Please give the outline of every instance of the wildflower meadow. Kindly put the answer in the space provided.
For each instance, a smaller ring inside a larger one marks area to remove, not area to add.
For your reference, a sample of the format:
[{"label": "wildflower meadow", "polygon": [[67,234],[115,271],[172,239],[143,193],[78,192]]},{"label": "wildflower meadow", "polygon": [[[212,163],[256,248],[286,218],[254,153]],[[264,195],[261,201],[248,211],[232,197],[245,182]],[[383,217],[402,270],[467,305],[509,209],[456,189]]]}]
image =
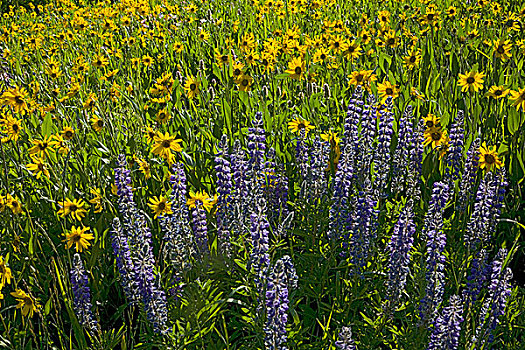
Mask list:
[{"label": "wildflower meadow", "polygon": [[503,0],[440,1],[436,0],[104,0],[5,0],[0,7],[0,349],[346,350],[367,349],[448,350],[525,349],[525,114],[525,3]]}]

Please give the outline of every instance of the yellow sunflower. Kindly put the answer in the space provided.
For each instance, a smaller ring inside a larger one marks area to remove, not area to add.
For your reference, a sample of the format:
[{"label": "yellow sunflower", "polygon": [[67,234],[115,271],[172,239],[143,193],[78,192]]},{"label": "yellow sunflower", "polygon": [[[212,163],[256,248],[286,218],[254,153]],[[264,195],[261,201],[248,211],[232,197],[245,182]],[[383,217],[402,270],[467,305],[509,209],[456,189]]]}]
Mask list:
[{"label": "yellow sunflower", "polygon": [[485,141],[479,149],[480,154],[479,157],[479,165],[481,169],[486,169],[489,171],[491,171],[493,167],[501,168],[503,164],[499,158],[496,150],[496,146],[487,146]]},{"label": "yellow sunflower", "polygon": [[167,198],[163,196],[158,197],[154,196],[153,198],[150,198],[148,205],[151,208],[155,215],[154,216],[155,220],[159,215],[169,214],[173,213],[171,209],[171,202],[169,202]]},{"label": "yellow sunflower", "polygon": [[399,89],[395,86],[390,83],[390,81],[386,80],[382,82],[384,83],[379,83],[378,86],[378,92],[381,98],[381,103],[385,103],[388,97],[392,97],[393,100],[399,96]]},{"label": "yellow sunflower", "polygon": [[62,217],[69,215],[80,222],[87,212],[85,208],[86,203],[82,199],[76,200],[78,199],[71,200],[67,199],[60,204],[60,208],[57,213]]},{"label": "yellow sunflower", "polygon": [[424,120],[424,124],[427,129],[429,129],[433,127],[438,127],[438,126],[440,122],[440,118],[437,116],[431,113],[429,113],[422,119]]},{"label": "yellow sunflower", "polygon": [[300,117],[296,117],[296,118],[288,123],[288,126],[292,133],[297,133],[301,131],[299,130],[304,130],[305,136],[307,135],[309,131],[314,129],[316,127],[313,125],[308,121],[304,120]]},{"label": "yellow sunflower", "polygon": [[432,148],[436,148],[442,145],[447,143],[447,135],[446,131],[438,127],[433,127],[428,129],[427,129],[424,134],[424,144],[425,146],[431,144]]},{"label": "yellow sunflower", "polygon": [[50,176],[49,172],[45,163],[43,159],[38,157],[32,157],[32,163],[27,164],[27,168],[38,180],[43,175],[49,178]]},{"label": "yellow sunflower", "polygon": [[301,57],[296,57],[291,60],[288,65],[288,69],[284,72],[289,75],[290,78],[297,80],[301,80],[303,77],[305,73],[305,63],[302,59]]},{"label": "yellow sunflower", "polygon": [[204,191],[199,191],[195,193],[191,191],[190,192],[189,197],[191,197],[187,200],[187,204],[189,208],[194,208],[198,205],[202,205],[207,211],[209,211],[214,207],[212,206],[216,203],[216,199],[209,197],[207,193]]},{"label": "yellow sunflower", "polygon": [[459,74],[458,85],[462,87],[461,91],[464,92],[468,91],[472,92],[476,92],[483,88],[483,84],[485,75],[484,73],[473,72],[469,72],[466,74]]},{"label": "yellow sunflower", "polygon": [[512,47],[510,40],[498,39],[500,40],[495,40],[492,45],[493,47],[493,52],[496,57],[504,61],[509,59],[512,55],[511,51]]},{"label": "yellow sunflower", "polygon": [[93,234],[85,233],[91,229],[88,227],[76,228],[74,225],[71,229],[71,231],[65,234],[66,238],[64,241],[66,241],[67,250],[69,249],[74,245],[77,252],[82,252],[84,248],[87,250],[90,245],[89,239],[90,240],[94,239]]},{"label": "yellow sunflower", "polygon": [[186,80],[186,82],[184,86],[184,90],[185,90],[188,97],[188,98],[192,99],[196,97],[200,92],[199,85],[200,87],[200,82],[193,76],[189,76]]},{"label": "yellow sunflower", "polygon": [[40,306],[29,294],[20,289],[16,289],[16,291],[10,293],[18,302],[16,309],[22,309],[22,314],[25,318],[25,316],[29,315],[29,317],[33,317],[35,311],[37,311]]},{"label": "yellow sunflower", "polygon": [[525,111],[525,88],[523,88],[517,91],[510,91],[511,97],[510,95],[510,99],[514,101],[512,105],[519,111],[519,110],[521,106],[522,111]]},{"label": "yellow sunflower", "polygon": [[10,284],[11,282],[12,277],[12,273],[11,269],[6,265],[6,263],[1,255],[0,257],[0,290],[7,284],[5,283]]},{"label": "yellow sunflower", "polygon": [[509,92],[510,91],[503,86],[497,86],[495,85],[491,87],[490,88],[488,92],[488,93],[484,96],[493,98],[495,99],[499,99],[505,97]]}]

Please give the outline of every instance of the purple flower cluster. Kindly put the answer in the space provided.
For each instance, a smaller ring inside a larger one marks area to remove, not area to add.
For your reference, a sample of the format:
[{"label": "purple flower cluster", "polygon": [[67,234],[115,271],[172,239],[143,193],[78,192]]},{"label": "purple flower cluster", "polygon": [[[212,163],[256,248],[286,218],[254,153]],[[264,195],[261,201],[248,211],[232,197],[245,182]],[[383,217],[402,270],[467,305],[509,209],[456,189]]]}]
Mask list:
[{"label": "purple flower cluster", "polygon": [[413,109],[411,105],[408,105],[405,110],[399,121],[398,128],[398,137],[396,149],[392,161],[392,174],[393,172],[391,190],[394,193],[400,193],[406,189],[404,180],[408,178],[410,163],[411,151],[414,147]]},{"label": "purple flower cluster", "polygon": [[265,342],[266,350],[286,350],[287,348],[285,344],[287,340],[286,325],[288,318],[287,312],[289,308],[289,291],[297,287],[297,276],[292,262],[289,256],[285,256],[276,262],[268,278],[266,289],[266,316],[267,318],[264,329],[265,335]]},{"label": "purple flower cluster", "polygon": [[182,281],[182,273],[190,269],[192,265],[191,259],[195,254],[195,243],[194,238],[189,221],[189,211],[186,202],[186,178],[183,163],[174,163],[172,173],[169,180],[172,187],[170,199],[171,203],[172,214],[161,216],[159,221],[164,234],[164,238],[165,243],[163,252],[165,260],[169,261],[174,270],[172,279],[177,285],[174,290],[179,288]]},{"label": "purple flower cluster", "polygon": [[97,331],[97,323],[92,312],[91,294],[88,284],[88,277],[84,268],[80,255],[76,252],[73,258],[73,266],[70,272],[70,280],[71,282],[74,300],[74,310],[80,324],[88,330],[91,334],[95,334]]},{"label": "purple flower cluster", "polygon": [[339,339],[335,342],[335,346],[340,350],[357,350],[357,348],[354,341],[352,337],[351,327],[342,327],[341,331],[339,334]]},{"label": "purple flower cluster", "polygon": [[483,249],[478,252],[476,252],[471,262],[469,275],[467,277],[467,283],[466,288],[463,292],[463,297],[465,301],[465,305],[467,309],[474,303],[475,303],[484,286],[485,282],[487,281],[490,276],[490,267],[487,263],[487,253],[485,249]]},{"label": "purple flower cluster", "polygon": [[458,348],[461,329],[461,324],[463,321],[463,306],[461,298],[457,294],[450,297],[448,306],[444,308],[441,315],[437,317],[434,323],[434,327],[427,350],[455,350]]},{"label": "purple flower cluster", "polygon": [[388,183],[388,179],[390,171],[390,167],[391,153],[390,149],[393,132],[393,126],[394,116],[393,111],[392,99],[390,96],[379,112],[380,116],[379,127],[376,150],[374,160],[375,179],[374,184],[374,190],[378,197],[386,195],[386,190]]},{"label": "purple flower cluster", "polygon": [[456,181],[460,176],[463,160],[464,138],[464,112],[459,110],[456,118],[450,129],[450,139],[449,148],[446,159],[447,166],[446,171],[446,176],[450,176],[451,181]]},{"label": "purple flower cluster", "polygon": [[216,216],[217,222],[217,232],[219,243],[219,248],[222,253],[229,256],[231,250],[230,237],[231,224],[233,220],[231,213],[231,195],[233,187],[231,165],[228,148],[228,143],[226,135],[223,135],[220,142],[217,147],[217,152],[215,155],[215,170],[217,178],[216,184],[218,196]]},{"label": "purple flower cluster", "polygon": [[434,185],[427,213],[425,217],[425,226],[423,231],[423,235],[426,239],[427,254],[426,265],[426,292],[420,304],[420,317],[423,323],[427,324],[428,320],[434,319],[443,297],[445,280],[444,269],[445,258],[444,251],[446,243],[446,236],[443,231],[443,212],[449,196],[449,188],[447,184],[437,181]]},{"label": "purple flower cluster", "polygon": [[126,169],[127,163],[124,155],[119,155],[118,166],[115,170],[115,183],[117,188],[119,211],[125,224],[121,227],[118,220],[114,221],[113,232],[113,248],[119,270],[123,274],[122,283],[127,295],[131,297],[132,303],[139,300],[143,302],[147,317],[156,333],[166,333],[167,309],[164,291],[159,288],[160,278],[155,272],[155,263],[153,251],[151,244],[151,234],[144,215],[137,207],[133,199],[129,170]]},{"label": "purple flower cluster", "polygon": [[501,248],[491,266],[491,277],[488,296],[485,299],[479,317],[478,326],[471,343],[474,345],[474,349],[483,348],[486,342],[491,343],[494,341],[494,337],[493,332],[498,325],[500,316],[504,315],[506,306],[507,300],[511,294],[511,286],[510,281],[512,278],[512,272],[509,268],[503,269],[503,264],[507,254],[507,249]]},{"label": "purple flower cluster", "polygon": [[413,206],[413,202],[410,198],[401,212],[399,218],[394,227],[393,233],[387,247],[389,255],[388,266],[387,297],[391,302],[396,303],[405,287],[406,283],[406,279],[409,272],[410,252],[412,248],[416,229],[414,221]]},{"label": "purple flower cluster", "polygon": [[486,243],[489,238],[489,233],[492,229],[490,224],[494,224],[495,218],[491,217],[497,213],[493,210],[494,202],[496,195],[496,187],[497,185],[493,178],[493,174],[489,171],[481,181],[477,193],[472,214],[468,223],[464,238],[466,244],[472,251],[476,251],[482,248]]},{"label": "purple flower cluster", "polygon": [[250,217],[251,223],[251,232],[252,250],[250,258],[250,264],[252,271],[253,269],[255,285],[258,291],[262,292],[263,291],[268,269],[270,262],[268,251],[269,249],[269,227],[270,227],[263,209],[259,207],[259,213],[252,213]]},{"label": "purple flower cluster", "polygon": [[207,226],[206,213],[202,202],[196,199],[195,205],[191,210],[191,215],[193,231],[194,232],[198,255],[201,259],[205,256],[209,255],[208,238],[208,230]]},{"label": "purple flower cluster", "polygon": [[458,211],[464,211],[467,207],[471,200],[471,199],[475,192],[475,187],[477,175],[479,167],[478,168],[479,153],[480,141],[478,137],[471,144],[467,152],[466,161],[463,172],[460,184],[460,190],[457,207]]}]

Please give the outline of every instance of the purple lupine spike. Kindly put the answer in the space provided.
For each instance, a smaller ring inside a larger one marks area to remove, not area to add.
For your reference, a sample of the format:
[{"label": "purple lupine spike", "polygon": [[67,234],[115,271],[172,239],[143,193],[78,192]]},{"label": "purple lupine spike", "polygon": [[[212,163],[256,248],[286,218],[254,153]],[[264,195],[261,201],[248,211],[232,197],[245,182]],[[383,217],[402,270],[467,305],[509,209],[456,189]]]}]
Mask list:
[{"label": "purple lupine spike", "polygon": [[444,251],[446,243],[446,236],[443,231],[443,212],[449,196],[449,188],[447,184],[438,181],[434,185],[427,213],[425,217],[425,225],[422,236],[426,237],[427,254],[426,267],[426,293],[420,303],[420,315],[421,321],[427,325],[429,320],[434,319],[443,298],[445,278],[444,271],[445,256]]},{"label": "purple lupine spike", "polygon": [[348,199],[352,190],[352,174],[350,165],[351,161],[351,145],[346,144],[342,150],[341,156],[333,182],[332,196],[330,209],[329,212],[329,224],[328,237],[333,240],[339,240],[342,236],[343,232],[347,231],[347,223],[349,216],[348,205]]},{"label": "purple lupine spike", "polygon": [[459,178],[463,164],[464,134],[464,112],[459,110],[456,118],[450,129],[449,135],[450,139],[449,148],[446,159],[447,166],[446,171],[446,176],[450,176],[451,180],[455,181]]},{"label": "purple lupine spike", "polygon": [[349,327],[342,327],[341,331],[339,334],[339,339],[335,342],[335,346],[340,350],[357,350],[357,348],[353,339],[352,338],[352,334],[351,327],[347,326]]},{"label": "purple lupine spike", "polygon": [[361,129],[358,148],[359,156],[357,161],[356,172],[359,174],[357,178],[361,184],[365,178],[370,178],[371,166],[375,151],[374,142],[377,131],[377,109],[375,106],[376,100],[374,95],[368,95],[368,105],[363,105],[363,111],[361,114]]},{"label": "purple lupine spike", "polygon": [[460,184],[460,191],[458,201],[458,207],[459,211],[466,211],[466,209],[476,191],[475,186],[479,167],[478,163],[479,157],[479,153],[480,141],[477,137],[472,143],[469,148],[467,152],[466,160]]},{"label": "purple lupine spike", "polygon": [[497,170],[494,176],[493,184],[494,188],[494,196],[490,210],[490,221],[488,225],[488,229],[487,236],[489,237],[493,235],[496,230],[497,224],[504,202],[505,194],[508,183],[506,179],[506,172],[504,168],[502,168]]},{"label": "purple lupine spike", "polygon": [[171,208],[173,213],[169,215],[164,215],[160,217],[160,225],[164,234],[163,240],[165,241],[163,253],[164,258],[169,261],[173,269],[171,293],[181,294],[183,281],[182,276],[183,272],[189,270],[192,265],[191,258],[196,254],[195,249],[195,243],[189,220],[189,212],[186,197],[186,178],[183,163],[174,163],[169,181],[172,187],[170,199],[172,204]]},{"label": "purple lupine spike", "polygon": [[456,295],[450,297],[448,306],[443,309],[442,315],[437,317],[434,323],[434,327],[427,350],[454,350],[458,349],[461,328],[461,324],[463,321],[463,304],[461,298]]},{"label": "purple lupine spike", "polygon": [[366,182],[364,188],[358,192],[354,206],[354,211],[352,215],[351,232],[352,234],[348,244],[350,261],[354,265],[351,273],[359,273],[366,266],[368,257],[373,240],[376,236],[377,222],[377,217],[378,213],[375,208],[377,201],[372,194],[372,187],[370,183]]},{"label": "purple lupine spike", "polygon": [[491,279],[489,287],[489,292],[483,304],[479,318],[478,325],[476,332],[472,339],[471,343],[474,349],[481,348],[485,348],[487,341],[490,345],[494,340],[494,336],[493,332],[498,325],[500,316],[504,316],[507,301],[511,294],[512,287],[510,282],[512,278],[512,272],[510,268],[503,269],[503,264],[507,254],[507,249],[501,248],[491,266]]},{"label": "purple lupine spike", "polygon": [[231,210],[231,197],[233,185],[232,178],[231,167],[228,150],[228,143],[226,135],[223,135],[220,142],[217,147],[217,152],[215,158],[215,169],[217,177],[217,189],[218,197],[216,217],[217,219],[217,231],[219,243],[219,249],[224,255],[229,256],[231,251],[230,238],[230,233],[232,221],[233,219]]},{"label": "purple lupine spike", "polygon": [[269,266],[270,260],[268,252],[269,248],[269,239],[268,234],[269,224],[262,208],[259,208],[259,213],[252,213],[250,217],[251,223],[251,231],[252,251],[250,257],[250,266],[254,274],[255,285],[258,291],[263,292],[265,284],[268,266]]},{"label": "purple lupine spike", "polygon": [[264,329],[265,333],[265,346],[267,350],[286,350],[287,348],[285,344],[287,340],[286,325],[288,318],[287,312],[289,308],[289,292],[296,284],[296,271],[288,255],[277,261],[268,277],[266,289],[266,314],[267,318]]},{"label": "purple lupine spike", "polygon": [[282,169],[276,169],[275,157],[276,157],[274,148],[270,148],[267,154],[267,159],[265,164],[263,173],[264,175],[264,194],[267,205],[267,215],[270,222],[275,223],[281,218],[288,215],[287,201],[288,197],[288,185],[287,178],[282,175]]},{"label": "purple lupine spike", "polygon": [[241,233],[245,232],[246,227],[249,227],[246,212],[247,214],[249,209],[248,200],[250,199],[249,194],[249,176],[248,162],[245,151],[242,148],[240,141],[236,140],[234,143],[233,152],[230,156],[231,168],[233,172],[232,177],[234,186],[232,192],[232,198],[231,202],[233,206],[232,210],[232,214],[234,217],[232,228],[232,233],[233,239],[237,239]]},{"label": "purple lupine spike", "polygon": [[326,193],[327,183],[327,179],[325,173],[326,165],[329,160],[329,154],[330,146],[328,142],[322,142],[318,136],[316,136],[311,149],[312,153],[309,164],[305,164],[306,173],[302,180],[301,189],[302,197],[309,201],[313,200],[316,201],[323,200]]},{"label": "purple lupine spike", "polygon": [[415,146],[413,142],[413,115],[412,113],[413,109],[411,105],[408,105],[399,122],[398,129],[398,140],[392,161],[392,192],[397,193],[403,192],[407,188],[404,183],[409,177],[410,158],[412,150]]},{"label": "purple lupine spike", "polygon": [[[118,159],[118,166],[115,170],[115,181],[118,191],[118,202],[119,212],[123,219],[123,227],[118,226],[118,221],[114,222],[114,230],[113,245],[119,270],[131,276],[123,276],[123,282],[129,283],[128,279],[133,278],[132,286],[136,289],[131,291],[132,301],[140,299],[143,303],[148,319],[152,325],[154,332],[163,334],[167,332],[166,324],[167,320],[167,307],[165,301],[164,291],[159,288],[160,276],[155,274],[155,261],[151,243],[152,237],[144,215],[137,207],[133,200],[131,182],[129,172],[126,168],[127,164],[124,155],[120,155]],[[141,297],[136,298],[135,292]],[[132,267],[132,272],[127,270]],[[130,286],[126,285],[125,289]]]},{"label": "purple lupine spike", "polygon": [[257,112],[254,117],[252,123],[253,127],[248,128],[247,143],[248,152],[249,156],[249,164],[250,168],[251,176],[258,176],[263,167],[264,161],[264,156],[266,148],[266,140],[265,131],[263,127],[263,121],[261,112]]},{"label": "purple lupine spike", "polygon": [[310,158],[309,153],[310,151],[308,146],[306,143],[306,133],[304,129],[301,129],[298,136],[295,151],[295,161],[299,171],[300,178],[303,180],[306,178],[309,171],[309,160]]},{"label": "purple lupine spike", "polygon": [[482,248],[486,243],[489,238],[490,225],[494,219],[490,217],[496,213],[492,210],[496,194],[496,183],[493,179],[493,174],[489,171],[481,181],[477,193],[473,211],[465,232],[464,239],[465,243],[472,251],[476,251]]},{"label": "purple lupine spike", "polygon": [[119,218],[114,218],[112,224],[112,246],[118,270],[119,270],[121,285],[125,293],[127,298],[131,303],[138,302],[140,299],[140,292],[138,291],[138,287],[134,279],[134,265],[128,243],[128,240],[123,230]]},{"label": "purple lupine spike", "polygon": [[389,253],[387,289],[387,297],[391,302],[396,303],[405,287],[406,283],[406,279],[409,272],[410,252],[412,248],[416,229],[414,221],[413,206],[413,202],[410,198],[401,212],[399,218],[394,227],[393,233],[387,247]]},{"label": "purple lupine spike", "polygon": [[418,124],[412,135],[412,146],[410,150],[409,172],[407,182],[408,196],[414,198],[415,201],[420,200],[420,196],[421,192],[420,188],[421,182],[422,166],[424,149],[423,145],[424,139],[424,131],[425,129],[424,122],[421,118]]},{"label": "purple lupine spike", "polygon": [[390,171],[390,163],[391,157],[390,148],[393,131],[394,114],[392,112],[393,108],[392,99],[390,96],[386,101],[380,114],[378,137],[378,141],[374,161],[375,176],[374,189],[377,197],[385,196],[387,195],[386,190],[388,183],[388,179]]},{"label": "purple lupine spike", "polygon": [[191,210],[192,225],[198,252],[199,256],[201,258],[209,254],[208,241],[208,231],[206,217],[206,213],[202,202],[196,199],[195,205]]},{"label": "purple lupine spike", "polygon": [[476,252],[474,257],[471,262],[469,275],[467,277],[467,283],[466,288],[463,292],[463,297],[465,301],[465,307],[468,311],[471,305],[475,303],[485,284],[485,283],[490,276],[490,267],[487,262],[487,252],[484,248],[478,252]]},{"label": "purple lupine spike", "polygon": [[80,324],[88,330],[93,336],[97,331],[97,322],[92,312],[91,294],[88,284],[88,277],[79,254],[75,252],[73,259],[73,266],[70,272],[70,280],[71,282],[74,300],[73,304],[74,310]]}]

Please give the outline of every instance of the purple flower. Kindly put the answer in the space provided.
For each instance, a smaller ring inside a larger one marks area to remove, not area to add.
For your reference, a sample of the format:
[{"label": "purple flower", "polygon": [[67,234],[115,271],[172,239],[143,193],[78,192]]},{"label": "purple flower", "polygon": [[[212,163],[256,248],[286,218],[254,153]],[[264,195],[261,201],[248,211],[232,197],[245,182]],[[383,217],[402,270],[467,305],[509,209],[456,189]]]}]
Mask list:
[{"label": "purple flower", "polygon": [[406,285],[406,279],[409,272],[410,252],[412,248],[416,229],[414,222],[413,203],[410,198],[402,211],[394,227],[394,230],[387,248],[389,253],[388,270],[389,271],[387,283],[387,288],[388,298],[391,302],[395,303],[399,300],[400,296]]},{"label": "purple flower", "polygon": [[486,343],[492,343],[494,340],[493,332],[498,325],[500,316],[504,315],[507,301],[511,293],[512,288],[510,282],[512,278],[512,272],[509,268],[503,269],[503,263],[507,255],[507,249],[501,248],[492,264],[491,269],[492,270],[488,296],[485,299],[481,311],[476,332],[471,342],[474,346],[474,349],[483,348]]},{"label": "purple flower", "polygon": [[428,348],[428,350],[456,350],[458,346],[461,329],[461,324],[464,320],[462,316],[463,312],[463,307],[461,298],[456,295],[452,295],[449,301],[449,305],[443,309],[442,315],[438,316],[435,321],[433,330]]},{"label": "purple flower", "polygon": [[265,345],[267,350],[287,350],[285,344],[287,340],[286,325],[288,318],[287,312],[289,308],[289,290],[296,288],[297,282],[297,276],[292,262],[289,256],[285,256],[276,262],[268,278],[266,289],[266,316],[267,318],[264,329],[265,333]]},{"label": "purple flower", "polygon": [[398,137],[396,149],[392,161],[392,193],[399,193],[408,189],[404,182],[408,179],[411,163],[411,153],[413,148],[415,148],[414,141],[414,135],[412,106],[408,105],[399,121],[398,128]]},{"label": "purple flower", "polygon": [[231,250],[230,239],[230,235],[231,225],[234,218],[231,211],[231,197],[233,186],[231,166],[228,149],[228,143],[226,135],[223,136],[220,142],[217,146],[217,152],[215,156],[215,170],[217,178],[217,182],[216,182],[218,197],[216,217],[217,219],[217,231],[219,243],[219,248],[222,253],[228,256]]},{"label": "purple flower", "polygon": [[380,117],[377,144],[374,160],[375,179],[374,184],[374,190],[377,196],[387,196],[386,189],[388,185],[387,181],[390,173],[390,163],[391,157],[390,148],[393,131],[393,123],[394,119],[392,111],[393,108],[391,96],[386,100],[386,104],[382,106],[382,110],[380,112]]},{"label": "purple flower", "polygon": [[458,179],[460,175],[462,166],[463,159],[464,137],[464,112],[459,110],[456,118],[450,129],[450,139],[449,148],[446,159],[447,166],[446,171],[446,176],[450,176],[451,180],[454,181]]},{"label": "purple flower", "polygon": [[460,185],[460,191],[459,195],[457,208],[460,211],[466,211],[466,209],[471,200],[472,197],[475,192],[475,185],[479,167],[478,165],[480,141],[478,137],[471,144],[467,152],[466,161],[461,180]]},{"label": "purple flower", "polygon": [[127,163],[124,155],[119,155],[118,166],[115,170],[115,181],[118,191],[119,212],[123,219],[123,226],[121,227],[118,220],[114,221],[114,227],[113,246],[119,270],[123,274],[122,283],[127,295],[134,302],[140,299],[143,303],[148,319],[156,333],[166,333],[167,311],[164,291],[159,288],[160,278],[155,272],[155,261],[152,246],[152,237],[143,212],[139,211],[133,199],[129,170],[126,169]]},{"label": "purple flower", "polygon": [[435,182],[427,213],[425,217],[425,226],[423,231],[423,235],[426,239],[427,252],[426,267],[426,293],[420,304],[420,315],[422,323],[427,324],[428,320],[434,319],[443,297],[445,280],[444,269],[445,257],[444,253],[446,242],[446,236],[443,231],[443,212],[449,196],[449,188],[447,184],[440,182]]},{"label": "purple flower", "polygon": [[94,317],[92,311],[91,312],[92,307],[90,289],[88,285],[88,278],[79,254],[75,253],[73,260],[73,266],[70,272],[70,277],[74,300],[73,307],[74,305],[74,310],[80,324],[88,330],[92,335],[96,333],[97,329],[97,322]]},{"label": "purple flower", "polygon": [[335,345],[338,349],[343,350],[357,350],[357,348],[354,341],[352,337],[351,327],[342,327],[341,331],[339,334],[339,338],[335,343]]}]

